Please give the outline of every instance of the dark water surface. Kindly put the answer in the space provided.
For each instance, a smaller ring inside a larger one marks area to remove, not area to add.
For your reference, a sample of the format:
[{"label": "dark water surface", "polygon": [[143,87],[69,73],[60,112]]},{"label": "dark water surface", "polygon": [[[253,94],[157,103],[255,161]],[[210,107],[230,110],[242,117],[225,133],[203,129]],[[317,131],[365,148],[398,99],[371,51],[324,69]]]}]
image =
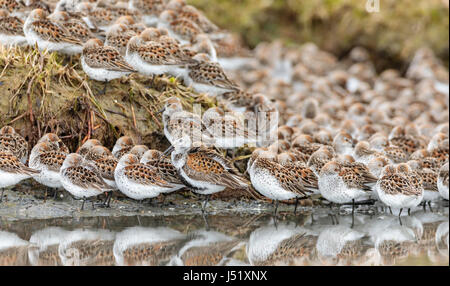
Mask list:
[{"label": "dark water surface", "polygon": [[402,216],[401,223],[397,217],[386,213],[374,215],[355,214],[352,226],[352,215],[341,215],[333,219],[326,209],[295,215],[290,211],[282,212],[275,221],[271,214],[256,214],[194,215],[95,217],[10,220],[0,217],[0,265],[449,265],[448,238],[449,223],[447,206],[432,211],[418,209],[409,216]]}]

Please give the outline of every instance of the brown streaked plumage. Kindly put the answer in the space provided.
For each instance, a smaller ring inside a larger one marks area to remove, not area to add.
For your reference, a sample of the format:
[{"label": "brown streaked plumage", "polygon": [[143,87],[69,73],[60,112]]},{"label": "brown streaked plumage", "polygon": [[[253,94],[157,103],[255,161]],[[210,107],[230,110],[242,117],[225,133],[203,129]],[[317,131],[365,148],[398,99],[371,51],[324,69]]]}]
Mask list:
[{"label": "brown streaked plumage", "polygon": [[5,126],[0,129],[0,151],[9,151],[19,159],[23,163],[27,162],[28,152],[28,144],[24,138],[19,134],[13,128],[9,126]]}]

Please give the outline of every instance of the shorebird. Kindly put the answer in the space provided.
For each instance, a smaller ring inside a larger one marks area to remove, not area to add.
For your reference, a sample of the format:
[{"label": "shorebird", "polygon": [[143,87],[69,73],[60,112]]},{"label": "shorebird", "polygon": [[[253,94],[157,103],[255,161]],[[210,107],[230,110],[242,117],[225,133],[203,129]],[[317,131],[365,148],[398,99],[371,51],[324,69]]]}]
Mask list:
[{"label": "shorebird", "polygon": [[11,16],[7,10],[0,9],[0,44],[6,46],[23,46],[28,44],[27,40],[24,33],[23,28],[24,22],[19,18],[15,16]]},{"label": "shorebird", "polygon": [[[165,45],[155,41],[144,41],[142,34],[146,35],[146,30],[139,36],[133,36],[129,41],[127,45],[125,58],[132,67],[144,75],[160,75],[168,73],[174,74],[176,76],[185,73],[183,66],[193,62],[191,58],[180,51],[179,47],[176,45]],[[173,52],[178,50],[178,53]]]},{"label": "shorebird", "polygon": [[[112,154],[106,147],[99,145],[93,147],[85,154],[84,158],[87,160],[92,161],[97,168],[106,184],[110,186],[113,191],[118,189],[117,185],[115,181],[115,177],[114,175],[115,169],[118,163],[118,159],[112,155]],[[112,192],[108,192],[103,205],[109,207],[110,200],[112,196]]]},{"label": "shorebird", "polygon": [[125,154],[129,152],[134,146],[134,142],[132,138],[128,136],[121,136],[116,142],[113,148],[112,153],[117,159],[119,159]]},{"label": "shorebird", "polygon": [[15,129],[9,126],[5,126],[0,129],[0,151],[9,151],[15,156],[24,164],[25,164],[28,158],[28,144],[24,138],[19,134],[15,130]]},{"label": "shorebird", "polygon": [[[60,170],[61,182],[65,190],[66,190],[75,197],[84,200],[80,210],[83,210],[85,202],[88,198],[97,196],[105,192],[108,192],[113,190],[103,179],[100,172],[94,164],[84,159],[81,155],[74,153],[67,155]],[[94,206],[93,200],[92,205]]]},{"label": "shorebird", "polygon": [[109,46],[115,48],[120,54],[120,55],[125,57],[127,49],[127,45],[129,41],[132,37],[136,35],[136,33],[128,28],[129,27],[124,24],[115,24],[110,27],[109,28],[106,33],[105,46]]},{"label": "shorebird", "polygon": [[97,81],[101,81],[105,83],[103,93],[106,93],[106,83],[114,79],[120,78],[136,71],[127,63],[116,49],[111,47],[105,46],[103,44],[99,39],[90,39],[84,44],[81,59],[81,63],[83,70],[88,76],[88,77]]},{"label": "shorebird", "polygon": [[438,190],[440,194],[444,199],[449,200],[449,163],[447,162],[440,168],[438,178],[438,183],[437,181],[438,186]]},{"label": "shorebird", "polygon": [[413,173],[412,175],[418,177],[422,181],[423,193],[423,199],[424,209],[427,202],[431,209],[431,203],[436,201],[440,199],[441,197],[438,190],[438,172],[431,169],[422,167],[419,161],[415,160],[410,160],[407,164],[411,169]]},{"label": "shorebird", "polygon": [[45,186],[51,188],[62,188],[63,186],[61,182],[60,170],[66,157],[69,154],[60,150],[59,147],[56,143],[52,142],[45,141],[35,145],[31,151],[29,163],[29,167],[41,171],[37,174],[33,175],[33,179]]},{"label": "shorebird", "polygon": [[36,45],[40,51],[47,50],[50,52],[61,52],[70,55],[80,53],[83,45],[81,40],[73,35],[64,27],[53,22],[46,18],[47,14],[41,9],[34,9],[28,16],[24,24],[23,30],[28,43],[31,47]]},{"label": "shorebird", "polygon": [[276,215],[279,200],[300,199],[308,197],[313,191],[310,189],[314,183],[307,181],[306,176],[302,178],[301,174],[300,167],[294,169],[287,166],[284,166],[274,161],[275,157],[274,153],[270,151],[265,151],[259,153],[251,165],[249,171],[251,182],[254,188],[263,195],[271,199],[276,201],[276,204],[274,212]]},{"label": "shorebird", "polygon": [[159,194],[169,192],[175,187],[166,181],[158,174],[157,169],[145,164],[140,163],[137,157],[131,154],[126,154],[120,159],[115,171],[115,181],[120,191],[126,195],[126,196],[136,200],[140,200],[157,197]]},{"label": "shorebird", "polygon": [[331,161],[323,166],[319,174],[318,183],[320,192],[324,198],[333,203],[344,204],[352,203],[354,211],[355,202],[359,200],[368,198],[369,194],[371,193],[371,189],[370,185],[375,183],[377,179],[369,174],[361,174],[357,168],[348,166],[347,167],[336,161]]},{"label": "shorebird", "polygon": [[187,86],[191,86],[197,93],[206,93],[212,96],[216,96],[228,92],[239,90],[240,88],[237,84],[230,80],[219,64],[210,61],[209,57],[205,54],[197,54],[192,58],[197,61],[197,63],[188,65],[188,73],[184,77],[184,84]]},{"label": "shorebird", "polygon": [[376,185],[378,195],[381,201],[389,207],[400,209],[399,217],[404,208],[407,208],[409,213],[410,208],[418,206],[421,202],[423,198],[423,189],[417,188],[411,180],[411,177],[404,173],[400,173],[394,166],[389,165],[384,168],[381,176]]},{"label": "shorebird", "polygon": [[8,150],[0,150],[0,188],[2,191],[0,201],[1,202],[3,198],[4,189],[8,187],[13,186],[23,180],[30,178],[34,175],[38,174],[40,171],[30,168],[21,163],[18,158],[14,155]]},{"label": "shorebird", "polygon": [[202,117],[202,121],[206,129],[215,140],[215,146],[221,148],[227,149],[240,147],[246,144],[252,144],[256,145],[256,134],[250,130],[244,125],[243,121],[230,113],[225,113],[222,109],[215,107],[207,110]]},{"label": "shorebird", "polygon": [[172,162],[184,184],[196,193],[207,196],[202,208],[204,212],[210,195],[222,191],[226,188],[237,189],[248,189],[249,185],[232,163],[216,152],[203,146],[195,147],[191,140],[188,136],[183,136],[175,142],[172,147],[173,151],[171,155]]},{"label": "shorebird", "polygon": [[154,150],[147,150],[142,157],[140,163],[148,165],[154,167],[157,171],[157,172],[162,178],[164,180],[173,185],[175,187],[170,191],[175,191],[186,187],[181,179],[178,174],[177,169],[173,165],[171,159],[163,155],[162,151]]},{"label": "shorebird", "polygon": [[[71,17],[67,12],[61,11],[55,11],[47,17],[49,20],[64,27],[70,34],[78,39],[83,43],[96,36],[92,33],[87,25],[81,20]],[[80,54],[82,51],[82,45],[72,47],[74,48],[70,51],[74,54]]]}]

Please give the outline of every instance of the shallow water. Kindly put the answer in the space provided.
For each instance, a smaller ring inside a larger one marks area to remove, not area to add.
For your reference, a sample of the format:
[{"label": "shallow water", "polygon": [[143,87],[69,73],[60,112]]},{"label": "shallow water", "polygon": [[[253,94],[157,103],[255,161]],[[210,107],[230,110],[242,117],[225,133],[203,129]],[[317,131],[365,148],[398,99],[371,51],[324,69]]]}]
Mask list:
[{"label": "shallow water", "polygon": [[205,217],[200,214],[189,214],[154,216],[144,215],[80,217],[65,217],[46,219],[13,219],[5,217],[0,218],[0,265],[449,265],[448,246],[448,207],[440,206],[430,210],[417,209],[409,215],[402,216],[401,221],[396,216],[385,213],[368,215],[378,211],[356,213],[352,222],[352,215],[329,216],[330,209],[324,208],[303,208],[300,214],[293,215],[292,210],[281,211],[276,220],[268,212],[258,213],[241,213],[211,214]]}]

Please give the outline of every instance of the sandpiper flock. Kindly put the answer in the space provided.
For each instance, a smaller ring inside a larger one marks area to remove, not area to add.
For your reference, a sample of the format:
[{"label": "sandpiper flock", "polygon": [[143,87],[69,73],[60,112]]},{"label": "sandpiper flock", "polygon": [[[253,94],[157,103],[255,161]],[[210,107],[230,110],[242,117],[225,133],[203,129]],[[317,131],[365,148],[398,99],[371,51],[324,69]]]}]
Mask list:
[{"label": "sandpiper flock", "polygon": [[[448,199],[449,183],[449,80],[448,71],[428,48],[419,49],[404,73],[389,68],[378,74],[368,52],[363,47],[355,47],[345,59],[341,60],[309,43],[297,48],[286,47],[281,42],[262,43],[253,50],[245,49],[237,36],[218,27],[200,11],[183,0],[129,0],[115,1],[75,0],[45,1],[0,0],[0,44],[6,46],[27,46],[71,56],[79,55],[80,66],[91,80],[104,82],[106,93],[107,82],[136,73],[149,77],[164,76],[173,77],[197,93],[202,93],[217,101],[217,105],[200,115],[187,109],[177,97],[166,99],[161,113],[165,136],[172,146],[166,150],[151,150],[128,136],[120,137],[111,151],[94,138],[87,141],[73,154],[56,134],[47,133],[31,148],[21,134],[8,125],[0,129],[0,189],[4,190],[30,178],[49,188],[63,189],[76,198],[92,201],[101,194],[108,194],[101,206],[109,207],[112,194],[119,192],[134,200],[144,200],[185,189],[205,196],[204,209],[210,195],[228,189],[254,190],[276,203],[275,214],[279,201],[321,198],[333,204],[353,206],[368,202],[378,201],[389,208],[402,211]],[[228,155],[243,146],[250,146],[246,173],[240,172]]]}]

